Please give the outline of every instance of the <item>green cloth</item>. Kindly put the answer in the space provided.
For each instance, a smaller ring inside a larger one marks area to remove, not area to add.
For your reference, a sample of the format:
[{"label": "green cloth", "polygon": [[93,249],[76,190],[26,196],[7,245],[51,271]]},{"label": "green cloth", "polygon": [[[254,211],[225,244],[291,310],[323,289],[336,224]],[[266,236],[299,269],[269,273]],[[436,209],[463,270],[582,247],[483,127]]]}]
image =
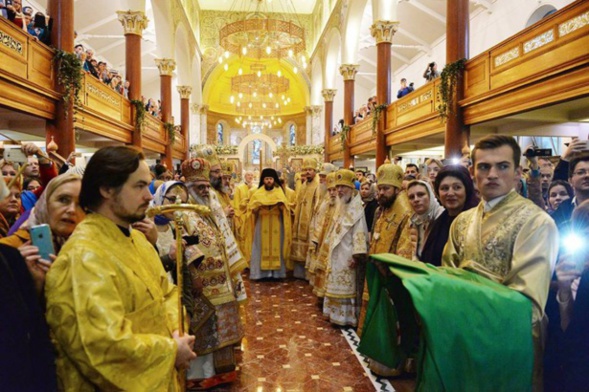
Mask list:
[{"label": "green cloth", "polygon": [[[532,305],[530,300],[520,293],[469,271],[445,267],[437,268],[429,264],[414,262],[392,254],[378,254],[371,258],[388,264],[393,276],[385,279],[372,265],[371,273],[367,273],[370,297],[363,334],[359,351],[371,358],[388,366],[393,366],[403,358],[404,348],[411,347],[411,338],[419,333],[418,375],[417,391],[530,391],[532,386],[533,348],[531,321],[532,317]],[[391,328],[394,317],[398,318],[402,344],[396,348],[391,347],[392,335],[396,341],[397,328]],[[396,313],[390,299],[385,297],[385,292],[390,295],[397,308]],[[391,304],[388,309],[382,302]],[[376,344],[377,348],[369,347]]]}]

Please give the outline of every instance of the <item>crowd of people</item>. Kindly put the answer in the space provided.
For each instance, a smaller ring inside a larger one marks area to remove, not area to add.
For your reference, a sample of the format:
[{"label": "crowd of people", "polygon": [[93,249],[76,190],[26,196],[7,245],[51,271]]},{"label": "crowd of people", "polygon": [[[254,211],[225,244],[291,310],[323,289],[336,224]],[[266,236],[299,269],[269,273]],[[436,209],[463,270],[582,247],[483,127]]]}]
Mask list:
[{"label": "crowd of people", "polygon": [[91,75],[115,91],[127,98],[130,84],[129,80],[124,80],[117,70],[110,68],[106,62],[97,60],[94,55],[94,51],[90,48],[85,48],[83,44],[77,43],[74,48],[75,54],[82,64],[83,69],[87,74]]},{"label": "crowd of people", "polygon": [[[130,390],[175,390],[184,382],[189,389],[207,389],[237,379],[234,349],[239,346],[245,331],[239,316],[240,302],[248,298],[242,279],[261,280],[293,278],[309,282],[326,319],[336,326],[356,328],[361,340],[359,350],[368,357],[371,372],[389,378],[415,372],[416,360],[423,361],[418,387],[428,389],[452,381],[449,374],[430,364],[437,358],[422,351],[434,350],[453,369],[469,369],[461,384],[471,387],[516,369],[518,377],[497,382],[549,390],[580,390],[587,385],[587,294],[589,252],[584,243],[589,229],[589,164],[585,141],[573,141],[554,168],[549,160],[527,155],[529,170],[525,175],[520,166],[521,149],[513,138],[494,134],[478,141],[469,159],[455,162],[428,159],[424,174],[416,164],[384,163],[372,175],[305,158],[291,190],[285,173],[266,167],[255,181],[253,172],[244,172],[242,183],[235,184],[236,165],[218,158],[213,146],[201,145],[176,173],[160,164],[150,169],[142,153],[130,147],[106,147],[96,152],[85,168],[63,166],[60,170],[35,144],[21,146],[27,158],[24,167],[5,160],[0,165],[4,181],[0,181],[0,254],[2,307],[0,371],[3,385],[10,390],[105,389]],[[514,321],[506,336],[523,337],[514,347],[509,368],[492,369],[474,353],[481,343],[492,340],[492,321],[508,317]],[[440,331],[439,323],[451,322],[467,312],[490,326],[476,331],[477,338],[458,347],[435,340],[441,334],[467,335],[468,325],[454,325],[450,331]],[[420,294],[409,299],[396,282],[413,277],[407,270],[436,276],[410,286]],[[45,225],[52,236],[50,256],[43,256],[35,232]],[[386,254],[401,256],[395,267],[381,259]],[[461,307],[436,307],[467,296]],[[566,239],[575,233],[575,242],[558,241]],[[480,294],[490,287],[495,295]]]},{"label": "crowd of people", "polygon": [[50,37],[51,19],[42,12],[36,12],[31,6],[22,6],[22,0],[0,0],[0,16],[7,19],[18,27],[26,31],[36,39],[45,44],[50,45]]}]

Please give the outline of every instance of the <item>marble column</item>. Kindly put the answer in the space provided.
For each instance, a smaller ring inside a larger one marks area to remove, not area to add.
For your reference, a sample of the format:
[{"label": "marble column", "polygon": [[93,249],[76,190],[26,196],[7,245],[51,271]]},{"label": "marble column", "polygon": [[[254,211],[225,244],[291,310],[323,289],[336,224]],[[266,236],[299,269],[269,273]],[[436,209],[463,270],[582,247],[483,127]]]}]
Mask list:
[{"label": "marble column", "polygon": [[324,125],[325,130],[324,141],[324,162],[329,162],[329,147],[331,134],[333,127],[333,100],[337,91],[336,89],[322,89],[322,95],[324,99],[324,106],[325,110]]},{"label": "marble column", "polygon": [[[344,102],[343,106],[344,116],[344,125],[353,126],[354,122],[353,116],[354,112],[354,86],[355,76],[360,65],[350,64],[344,64],[340,66],[339,70],[344,79]],[[350,129],[347,142],[346,140],[343,156],[344,154],[344,168],[348,168],[354,164],[350,149],[351,149],[351,139],[352,133]]]},{"label": "marble column", "polygon": [[[142,32],[147,26],[148,20],[144,12],[140,11],[117,11],[118,18],[124,28],[125,40],[125,79],[130,82],[128,93],[129,100],[141,100],[141,87],[142,83],[141,74],[141,59],[142,61],[141,50]],[[142,141],[141,132],[135,129],[133,132],[132,144],[142,150]]]},{"label": "marble column", "polygon": [[189,133],[190,125],[190,106],[189,102],[192,91],[192,86],[177,86],[177,89],[180,95],[181,99],[181,133],[184,140],[185,147],[185,159],[189,159],[189,147],[190,137]]},{"label": "marble column", "polygon": [[[53,137],[54,142],[58,145],[57,153],[66,159],[71,152],[75,151],[74,110],[73,104],[74,98],[73,96],[66,105],[62,99],[57,100],[56,106],[55,119],[46,121],[46,143],[48,144]],[[53,27],[50,32],[52,46],[67,52],[73,53],[74,49],[74,0],[48,0],[47,5],[47,11],[48,15],[53,21]]]},{"label": "marble column", "polygon": [[[176,64],[174,60],[165,58],[163,59],[156,59],[155,61],[158,67],[160,74],[160,90],[161,108],[162,120],[164,123],[173,121],[172,116],[172,74],[175,69]],[[173,148],[172,144],[168,139],[165,149],[165,155],[162,160],[171,171],[173,168],[173,160],[172,156]]]},{"label": "marble column", "polygon": [[200,104],[196,103],[192,103],[190,107],[192,117],[190,122],[191,128],[189,134],[189,143],[188,148],[194,144],[200,144],[201,136],[200,138],[201,129],[200,124],[201,126],[200,117]]},{"label": "marble column", "polygon": [[311,145],[319,145],[324,141],[324,137],[321,133],[322,128],[323,124],[323,118],[321,117],[323,106],[321,105],[313,105],[308,107],[311,113],[311,122],[312,126],[311,135]]},{"label": "marble column", "polygon": [[204,104],[200,104],[200,121],[201,132],[200,143],[203,144],[208,144],[207,120],[207,115],[209,107],[209,105]]},{"label": "marble column", "polygon": [[[449,64],[463,58],[469,58],[469,0],[447,0],[447,7],[446,40],[446,63]],[[464,82],[462,74],[457,78],[456,88],[456,92],[453,104],[450,108],[450,114],[447,119],[445,133],[445,157],[450,158],[461,157],[463,151],[469,151],[470,127],[464,124],[463,112],[458,103],[464,96]]]},{"label": "marble column", "polygon": [[[377,46],[377,75],[376,79],[377,101],[378,105],[384,104],[388,105],[391,101],[391,47],[393,37],[399,26],[399,22],[394,21],[378,20],[371,27],[371,35],[375,38]],[[386,126],[386,110],[381,113],[380,121],[377,127],[376,138],[376,168],[383,164],[386,158],[386,142],[384,133]]]},{"label": "marble column", "polygon": [[304,111],[306,115],[306,133],[305,144],[308,145],[312,145],[312,111],[310,106],[304,106]]}]

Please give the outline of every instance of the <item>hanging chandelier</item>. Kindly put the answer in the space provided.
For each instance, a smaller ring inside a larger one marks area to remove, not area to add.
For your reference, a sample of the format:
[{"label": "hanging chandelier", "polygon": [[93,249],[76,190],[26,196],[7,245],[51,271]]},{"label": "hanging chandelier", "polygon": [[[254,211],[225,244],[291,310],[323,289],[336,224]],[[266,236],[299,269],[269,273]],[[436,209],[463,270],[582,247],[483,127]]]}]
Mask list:
[{"label": "hanging chandelier", "polygon": [[289,79],[285,77],[279,77],[274,74],[264,74],[259,71],[257,73],[237,75],[231,78],[231,88],[232,92],[253,95],[251,94],[268,95],[271,99],[273,95],[284,93],[288,91],[290,87]]},{"label": "hanging chandelier", "polygon": [[[259,59],[276,59],[289,58],[306,68],[307,64],[305,36],[305,32],[296,16],[296,11],[291,0],[286,0],[279,2],[282,6],[281,13],[267,7],[271,0],[235,0],[231,8],[238,19],[223,26],[219,32],[219,42],[224,51],[225,59],[231,54]],[[245,2],[255,3],[255,9],[251,9]],[[248,10],[245,12],[237,12],[238,8]],[[223,56],[219,56],[219,61],[223,63]],[[238,3],[242,3],[240,8]]]}]

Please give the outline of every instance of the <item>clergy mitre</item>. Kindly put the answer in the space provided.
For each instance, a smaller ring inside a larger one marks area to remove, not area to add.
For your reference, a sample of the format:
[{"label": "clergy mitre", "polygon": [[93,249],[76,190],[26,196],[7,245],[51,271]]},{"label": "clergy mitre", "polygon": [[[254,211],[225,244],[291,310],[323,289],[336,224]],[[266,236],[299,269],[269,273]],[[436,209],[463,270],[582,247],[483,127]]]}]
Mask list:
[{"label": "clergy mitre", "polygon": [[201,158],[207,160],[210,164],[211,167],[218,165],[221,165],[220,161],[218,157],[214,146],[210,145],[197,145],[194,151],[195,158]]},{"label": "clergy mitre", "polygon": [[181,168],[182,174],[185,178],[187,183],[200,181],[209,182],[210,180],[210,172],[211,164],[207,160],[200,158],[193,158],[186,160],[181,164]]},{"label": "clergy mitre", "polygon": [[341,169],[336,172],[336,179],[335,186],[344,186],[349,187],[353,189],[355,189],[355,183],[356,179],[355,174],[353,171],[346,169]]},{"label": "clergy mitre", "polygon": [[400,188],[402,187],[403,175],[403,170],[400,166],[393,164],[384,164],[379,167],[377,171],[377,185],[388,185]]},{"label": "clergy mitre", "polygon": [[310,158],[304,158],[302,168],[302,170],[310,169],[317,170],[319,165],[317,159],[309,157]]}]

